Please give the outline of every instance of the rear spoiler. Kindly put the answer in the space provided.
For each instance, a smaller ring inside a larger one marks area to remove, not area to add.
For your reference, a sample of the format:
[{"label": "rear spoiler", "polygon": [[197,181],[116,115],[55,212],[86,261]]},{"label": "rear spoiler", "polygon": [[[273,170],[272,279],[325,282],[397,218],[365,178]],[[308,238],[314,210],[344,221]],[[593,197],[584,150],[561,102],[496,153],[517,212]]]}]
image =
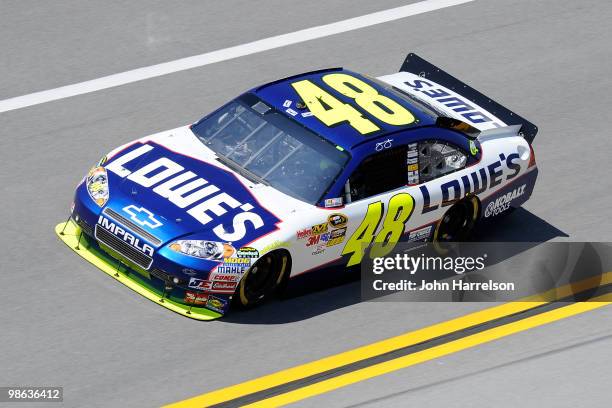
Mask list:
[{"label": "rear spoiler", "polygon": [[409,53],[407,56],[400,69],[401,72],[408,72],[430,80],[451,90],[485,109],[504,122],[507,126],[520,125],[519,135],[523,136],[531,145],[538,131],[537,126],[474,89],[439,68],[413,53]]}]

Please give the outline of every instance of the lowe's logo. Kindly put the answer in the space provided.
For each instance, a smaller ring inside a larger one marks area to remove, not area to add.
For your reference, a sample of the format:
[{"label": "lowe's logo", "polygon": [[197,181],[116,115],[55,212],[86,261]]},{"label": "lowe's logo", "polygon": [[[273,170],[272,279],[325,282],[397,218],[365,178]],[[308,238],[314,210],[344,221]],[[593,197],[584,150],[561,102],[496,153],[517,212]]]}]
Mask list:
[{"label": "lowe's logo", "polygon": [[[216,224],[211,231],[221,240],[227,242],[241,241],[249,233],[248,242],[254,237],[253,231],[262,228],[261,234],[277,228],[271,224],[266,225],[262,216],[266,215],[274,220],[274,216],[248,202],[253,198],[248,190],[244,188],[233,174],[210,164],[204,164],[207,175],[206,179],[178,164],[180,157],[169,151],[162,152],[160,148],[154,153],[150,153],[155,147],[148,144],[144,144],[118,157],[106,166],[107,170],[144,187],[149,188],[160,197],[165,199],[191,216],[204,226],[215,220]],[[140,212],[131,218],[142,225],[160,225],[155,223],[151,213],[147,209],[133,207]],[[222,190],[224,186],[232,189],[232,195]],[[211,183],[208,179],[218,179],[217,183],[222,187]],[[129,163],[137,168],[132,169],[124,167]],[[175,161],[165,156],[176,156]],[[146,156],[149,160],[142,160]],[[152,157],[153,162],[148,162]]]},{"label": "lowe's logo", "polygon": [[160,221],[155,218],[154,214],[145,208],[132,205],[130,205],[123,208],[124,212],[130,215],[130,219],[134,222],[142,226],[147,226],[154,229],[163,225]]}]

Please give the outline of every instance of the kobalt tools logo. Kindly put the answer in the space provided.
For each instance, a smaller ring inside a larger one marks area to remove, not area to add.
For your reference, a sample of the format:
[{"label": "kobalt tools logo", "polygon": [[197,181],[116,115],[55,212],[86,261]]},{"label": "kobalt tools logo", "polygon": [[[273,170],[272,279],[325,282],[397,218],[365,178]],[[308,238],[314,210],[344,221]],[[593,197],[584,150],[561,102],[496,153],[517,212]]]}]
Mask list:
[{"label": "kobalt tools logo", "polygon": [[490,202],[487,206],[485,210],[485,217],[488,217],[500,214],[502,212],[510,208],[511,202],[516,198],[521,197],[524,193],[526,186],[527,185],[523,185],[510,192],[499,197],[494,201]]},{"label": "kobalt tools logo", "polygon": [[101,215],[98,220],[98,226],[103,228],[138,250],[143,253],[152,257],[154,252],[154,248],[148,244],[140,241],[140,239],[113,222],[106,218]]},{"label": "kobalt tools logo", "polygon": [[[215,222],[211,230],[221,240],[227,242],[236,242],[244,238],[250,240],[254,238],[253,229],[263,234],[275,228],[272,224],[264,225],[264,219],[274,220],[274,215],[248,201],[254,200],[250,194],[231,173],[210,164],[193,160],[164,149],[156,148],[148,143],[134,148],[116,159],[106,166],[107,170],[121,177],[143,186],[181,209],[203,225]],[[137,217],[140,221],[156,225],[154,221],[141,212]],[[198,176],[196,168],[202,168],[209,180]],[[183,162],[194,166],[194,171],[190,171],[183,166]],[[231,189],[231,195],[225,191]]]},{"label": "kobalt tools logo", "polygon": [[123,211],[130,215],[130,219],[134,222],[142,226],[147,226],[153,229],[163,225],[160,221],[155,218],[154,214],[145,208],[132,205],[123,208]]}]

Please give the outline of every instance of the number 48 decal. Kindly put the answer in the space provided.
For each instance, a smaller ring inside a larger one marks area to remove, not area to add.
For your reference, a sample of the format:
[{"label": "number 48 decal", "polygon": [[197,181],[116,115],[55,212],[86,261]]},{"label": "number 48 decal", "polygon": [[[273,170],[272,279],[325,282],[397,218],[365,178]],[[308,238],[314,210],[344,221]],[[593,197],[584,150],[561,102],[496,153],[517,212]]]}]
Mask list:
[{"label": "number 48 decal", "polygon": [[[374,241],[374,245],[370,248],[370,257],[373,258],[384,256],[391,252],[404,233],[405,224],[409,219],[413,212],[415,202],[413,197],[407,193],[400,193],[390,198],[388,206],[388,210],[383,220],[384,205],[380,201],[369,204],[366,214],[362,222],[347,242],[342,252],[342,255],[352,254],[348,261],[347,266],[355,265],[360,263],[362,259],[366,248]],[[382,220],[382,229],[376,234],[378,227]]]},{"label": "number 48 decal", "polygon": [[[412,113],[391,98],[381,94],[373,87],[360,79],[350,75],[341,73],[323,75],[322,80],[331,88],[343,95],[354,100],[363,110],[384,123],[397,126],[410,124],[416,120]],[[381,129],[374,122],[362,116],[362,113],[350,104],[344,103],[309,80],[302,80],[291,84],[297,93],[315,117],[328,126],[334,126],[343,122],[347,122],[361,134],[367,134]]]}]

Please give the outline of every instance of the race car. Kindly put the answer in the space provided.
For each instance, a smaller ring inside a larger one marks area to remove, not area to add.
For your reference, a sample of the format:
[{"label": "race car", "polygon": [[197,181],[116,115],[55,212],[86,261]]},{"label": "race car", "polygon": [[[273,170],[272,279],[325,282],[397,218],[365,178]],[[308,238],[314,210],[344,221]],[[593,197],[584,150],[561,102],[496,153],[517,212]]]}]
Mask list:
[{"label": "race car", "polygon": [[113,150],[97,162],[76,188],[69,220],[56,226],[57,235],[80,255],[111,276],[154,302],[193,319],[208,320],[223,316],[233,303],[248,307],[267,300],[291,280],[310,272],[342,270],[358,266],[364,258],[385,256],[401,241],[431,241],[438,243],[467,240],[478,220],[498,217],[523,204],[531,196],[538,172],[531,144],[538,130],[534,125],[416,55],[408,54],[399,73],[373,78],[340,68],[313,71],[279,80],[251,89],[193,124],[147,136]]}]

